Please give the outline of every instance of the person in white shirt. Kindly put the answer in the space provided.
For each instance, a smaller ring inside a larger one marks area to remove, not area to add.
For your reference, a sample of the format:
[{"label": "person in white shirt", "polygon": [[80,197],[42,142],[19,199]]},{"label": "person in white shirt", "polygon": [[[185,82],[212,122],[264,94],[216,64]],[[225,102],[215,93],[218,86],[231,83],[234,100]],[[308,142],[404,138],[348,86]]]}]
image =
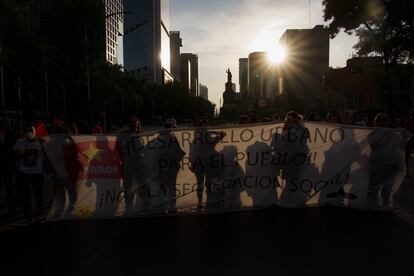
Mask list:
[{"label": "person in white shirt", "polygon": [[44,203],[43,196],[43,152],[41,143],[36,137],[34,127],[29,127],[24,130],[25,138],[17,140],[13,148],[17,163],[17,168],[16,181],[20,188],[22,194],[25,222],[27,224],[31,222],[33,217],[31,205],[31,189],[33,188],[36,204],[36,220],[43,220],[43,207]]}]

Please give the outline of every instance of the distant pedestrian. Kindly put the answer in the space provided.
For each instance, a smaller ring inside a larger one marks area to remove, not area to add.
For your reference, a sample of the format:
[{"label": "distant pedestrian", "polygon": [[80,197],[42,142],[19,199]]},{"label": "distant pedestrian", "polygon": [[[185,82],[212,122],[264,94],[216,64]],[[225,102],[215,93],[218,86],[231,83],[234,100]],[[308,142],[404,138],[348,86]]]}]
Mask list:
[{"label": "distant pedestrian", "polygon": [[103,128],[101,126],[100,122],[97,122],[93,128],[91,129],[92,135],[102,135],[103,133]]},{"label": "distant pedestrian", "polygon": [[385,113],[378,113],[375,117],[373,123],[374,127],[381,128],[389,128],[391,125],[391,121],[389,115]]},{"label": "distant pedestrian", "polygon": [[410,158],[412,153],[414,149],[414,112],[411,112],[405,122],[404,127],[409,131],[412,136],[411,137],[407,143],[406,148],[406,158],[407,174],[407,178],[409,175],[409,171],[408,167]]},{"label": "distant pedestrian", "polygon": [[308,117],[308,119],[307,120],[311,122],[320,122],[321,120],[321,118],[319,114],[315,112],[312,112]]},{"label": "distant pedestrian", "polygon": [[67,127],[68,134],[73,135],[77,135],[79,134],[79,130],[76,123],[74,122],[69,122],[68,124],[67,122],[66,129]]},{"label": "distant pedestrian", "polygon": [[64,122],[59,119],[55,117],[55,118],[52,119],[51,124],[51,133],[54,134],[60,134],[67,133],[67,130],[65,126]]},{"label": "distant pedestrian", "polygon": [[295,111],[290,111],[286,114],[285,119],[285,124],[287,121],[287,123],[295,121],[301,121],[302,119],[302,117]]},{"label": "distant pedestrian", "polygon": [[197,127],[203,127],[207,128],[210,127],[210,123],[207,119],[203,119],[199,121],[197,125]]},{"label": "distant pedestrian", "polygon": [[327,122],[330,123],[338,124],[342,124],[342,120],[340,114],[336,111],[329,111],[327,117]]},{"label": "distant pedestrian", "polygon": [[177,121],[173,118],[169,118],[164,122],[163,127],[163,128],[167,128],[168,129],[173,128],[177,128]]},{"label": "distant pedestrian", "polygon": [[44,138],[42,137],[48,136],[48,131],[46,125],[46,123],[42,120],[37,120],[34,127],[36,132],[36,136],[39,138]]},{"label": "distant pedestrian", "polygon": [[31,200],[32,196],[31,189],[33,189],[36,202],[36,220],[43,220],[43,207],[44,203],[43,196],[43,159],[44,161],[42,146],[40,142],[36,137],[35,129],[32,127],[28,127],[24,129],[25,137],[16,141],[13,149],[15,153],[17,164],[17,170],[16,181],[20,188],[22,195],[25,221],[22,223],[25,225],[30,223],[33,217],[31,205]]},{"label": "distant pedestrian", "polygon": [[251,124],[251,117],[247,115],[241,115],[239,119],[239,125]]},{"label": "distant pedestrian", "polygon": [[126,130],[121,133],[123,134],[134,134],[132,135],[139,134],[141,131],[141,124],[139,120],[136,116],[131,116],[128,121],[128,125]]},{"label": "distant pedestrian", "polygon": [[273,122],[273,118],[270,116],[265,116],[267,117],[263,117],[261,121],[263,123],[268,123]]},{"label": "distant pedestrian", "polygon": [[369,157],[370,175],[370,183],[368,189],[367,197],[370,208],[376,208],[381,207],[385,210],[389,210],[392,206],[392,189],[398,172],[403,164],[401,160],[399,151],[395,147],[401,142],[399,136],[394,134],[390,129],[391,127],[391,121],[389,115],[385,113],[380,113],[375,116],[373,123],[373,126],[379,129],[369,135],[368,140],[371,149],[371,153]]}]

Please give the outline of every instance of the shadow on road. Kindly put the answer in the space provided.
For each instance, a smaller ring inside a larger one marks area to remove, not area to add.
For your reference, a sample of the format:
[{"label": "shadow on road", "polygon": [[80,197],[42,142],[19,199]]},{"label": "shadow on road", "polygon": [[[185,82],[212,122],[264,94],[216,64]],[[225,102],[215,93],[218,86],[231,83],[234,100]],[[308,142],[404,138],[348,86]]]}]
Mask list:
[{"label": "shadow on road", "polygon": [[2,272],[8,271],[16,274],[22,270],[31,269],[43,275],[154,275],[162,274],[197,275],[300,275],[307,273],[314,275],[414,275],[414,243],[413,228],[395,215],[334,208],[304,209],[278,209],[218,215],[192,216],[87,222],[66,222],[41,224],[18,228],[1,235],[2,252],[7,254],[3,260],[8,267],[2,266]]}]

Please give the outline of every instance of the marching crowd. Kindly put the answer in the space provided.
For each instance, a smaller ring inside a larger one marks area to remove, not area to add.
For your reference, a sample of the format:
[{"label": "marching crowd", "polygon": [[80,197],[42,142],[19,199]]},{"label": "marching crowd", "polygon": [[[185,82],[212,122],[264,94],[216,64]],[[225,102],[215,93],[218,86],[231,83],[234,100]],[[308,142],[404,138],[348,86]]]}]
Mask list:
[{"label": "marching crowd", "polygon": [[[0,119],[0,191],[6,195],[9,215],[15,215],[22,211],[25,219],[24,224],[44,220],[43,211],[44,206],[43,173],[48,169],[47,158],[43,149],[42,138],[52,134],[68,134],[72,135],[85,134],[101,135],[105,133],[103,126],[98,121],[93,127],[89,127],[83,122],[77,124],[73,122],[66,123],[54,117],[49,123],[41,120],[27,121],[24,125],[23,132],[15,132],[9,119],[4,114]],[[335,111],[330,111],[324,121],[318,113],[312,113],[306,118],[292,110],[285,115],[284,122],[292,120],[299,121],[304,120],[314,122],[324,122],[338,124],[342,123],[340,114]],[[137,116],[130,116],[125,122],[125,127],[113,132],[120,134],[139,134],[141,130],[141,124]],[[267,116],[259,119],[246,115],[240,115],[239,125],[261,122],[266,123],[280,120],[280,116]],[[385,113],[378,113],[372,123],[372,127],[387,128],[391,127],[391,118]],[[406,118],[404,126],[407,131],[414,135],[414,113],[410,113]],[[406,162],[407,166],[414,147],[414,137],[412,135],[406,147]],[[162,123],[162,128],[177,128],[177,121],[171,116]],[[194,123],[194,127],[208,127],[212,125],[206,118]],[[32,191],[36,202],[36,209],[33,217],[32,204]],[[0,208],[4,209],[5,202],[0,202]]]}]

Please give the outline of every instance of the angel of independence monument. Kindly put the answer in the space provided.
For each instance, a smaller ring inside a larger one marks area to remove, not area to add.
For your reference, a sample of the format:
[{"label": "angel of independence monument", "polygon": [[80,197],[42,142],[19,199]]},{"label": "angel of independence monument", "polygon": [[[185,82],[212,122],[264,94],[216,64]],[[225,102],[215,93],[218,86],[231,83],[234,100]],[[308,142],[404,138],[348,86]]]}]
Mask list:
[{"label": "angel of independence monument", "polygon": [[234,90],[234,85],[232,82],[232,74],[229,68],[226,72],[227,74],[227,82],[225,85],[225,91],[223,94],[223,105],[220,109],[220,118],[226,120],[237,120],[239,116],[239,110],[237,106],[238,101],[239,99],[239,95]]}]

